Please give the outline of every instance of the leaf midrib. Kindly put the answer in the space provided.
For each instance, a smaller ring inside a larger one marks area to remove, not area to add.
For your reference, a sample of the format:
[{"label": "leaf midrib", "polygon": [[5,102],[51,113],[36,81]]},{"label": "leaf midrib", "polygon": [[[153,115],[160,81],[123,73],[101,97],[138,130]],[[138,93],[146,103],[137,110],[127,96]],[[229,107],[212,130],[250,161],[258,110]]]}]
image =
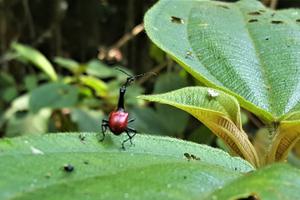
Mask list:
[{"label": "leaf midrib", "polygon": [[247,22],[245,17],[240,7],[236,4],[231,4],[234,5],[236,7],[242,17],[244,23],[245,31],[249,37],[248,37],[250,42],[251,42],[253,47],[255,51],[254,50],[257,59],[259,63],[259,65],[258,65],[261,70],[260,71],[263,78],[263,80],[262,78],[263,83],[257,85],[257,87],[261,86],[260,89],[260,91],[264,91],[265,94],[267,94],[268,106],[268,111],[274,114],[272,107],[270,107],[272,104],[271,95],[268,94],[270,94],[270,90],[269,93],[266,88],[270,86],[270,80],[266,77],[268,77],[267,72],[263,66],[264,66],[255,42],[253,39],[252,34],[248,28],[247,27]]}]

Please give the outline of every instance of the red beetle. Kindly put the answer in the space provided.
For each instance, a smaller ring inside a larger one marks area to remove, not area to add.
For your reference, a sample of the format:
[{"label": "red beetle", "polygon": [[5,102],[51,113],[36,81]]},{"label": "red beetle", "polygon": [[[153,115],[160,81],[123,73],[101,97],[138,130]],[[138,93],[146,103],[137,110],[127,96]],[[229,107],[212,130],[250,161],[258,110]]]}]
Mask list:
[{"label": "red beetle", "polygon": [[146,74],[135,75],[137,76],[132,76],[128,74],[124,71],[120,69],[117,69],[129,76],[127,80],[123,86],[121,86],[119,94],[118,105],[116,110],[111,112],[108,120],[103,119],[102,122],[102,132],[103,138],[99,141],[103,141],[105,137],[105,133],[108,127],[114,135],[119,135],[123,133],[125,131],[128,136],[128,138],[123,141],[122,144],[122,148],[125,149],[124,145],[128,140],[132,145],[132,141],[131,139],[136,135],[137,131],[134,129],[130,127],[128,127],[128,124],[134,121],[134,119],[129,120],[128,117],[129,113],[125,111],[124,106],[124,98],[126,90],[126,89],[132,81],[133,81],[138,77],[143,76]]}]

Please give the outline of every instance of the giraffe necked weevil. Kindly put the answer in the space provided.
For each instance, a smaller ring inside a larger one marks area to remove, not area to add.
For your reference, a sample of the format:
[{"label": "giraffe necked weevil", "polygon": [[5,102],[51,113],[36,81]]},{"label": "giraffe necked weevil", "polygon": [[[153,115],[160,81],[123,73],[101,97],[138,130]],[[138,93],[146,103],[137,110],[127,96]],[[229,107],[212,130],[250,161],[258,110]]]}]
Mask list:
[{"label": "giraffe necked weevil", "polygon": [[[129,140],[132,145],[132,138],[136,135],[137,131],[133,128],[132,128],[127,125],[135,120],[133,119],[129,119],[129,114],[125,110],[124,103],[124,99],[127,87],[135,80],[139,77],[146,75],[147,73],[140,74],[135,76],[133,76],[120,69],[117,69],[127,75],[128,75],[126,82],[120,87],[119,94],[118,105],[116,109],[110,113],[109,118],[108,120],[104,119],[102,121],[102,136],[104,136],[100,139],[101,143],[103,141],[105,137],[105,133],[109,127],[111,132],[115,135],[120,135],[124,132],[127,134],[128,138],[123,141],[122,144],[122,149],[126,149],[125,148],[124,144]],[[155,74],[156,73],[150,72],[151,73]]]}]

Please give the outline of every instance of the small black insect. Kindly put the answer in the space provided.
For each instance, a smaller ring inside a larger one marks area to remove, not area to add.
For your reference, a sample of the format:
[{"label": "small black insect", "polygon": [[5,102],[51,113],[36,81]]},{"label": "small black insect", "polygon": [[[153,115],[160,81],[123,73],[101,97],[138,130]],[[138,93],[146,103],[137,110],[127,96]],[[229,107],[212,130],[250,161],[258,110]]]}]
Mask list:
[{"label": "small black insect", "polygon": [[[128,137],[128,138],[123,141],[122,144],[122,148],[125,149],[124,145],[128,140],[132,145],[132,138],[136,135],[137,131],[133,128],[132,128],[127,125],[135,120],[133,119],[129,119],[129,113],[125,111],[124,102],[124,98],[126,91],[127,88],[130,84],[132,82],[137,79],[137,78],[145,75],[149,73],[138,74],[140,75],[133,76],[122,70],[118,68],[116,68],[120,71],[127,75],[128,75],[127,79],[124,85],[121,86],[119,93],[118,105],[116,110],[111,112],[108,120],[104,119],[102,121],[102,136],[104,136],[100,139],[101,143],[104,139],[106,130],[109,128],[111,132],[115,135],[121,135],[125,131]],[[156,73],[150,72],[148,72],[154,74]]]},{"label": "small black insect", "polygon": [[74,171],[74,166],[70,165],[72,164],[67,164],[65,165],[64,165],[63,169],[65,170],[63,171],[70,172]]}]

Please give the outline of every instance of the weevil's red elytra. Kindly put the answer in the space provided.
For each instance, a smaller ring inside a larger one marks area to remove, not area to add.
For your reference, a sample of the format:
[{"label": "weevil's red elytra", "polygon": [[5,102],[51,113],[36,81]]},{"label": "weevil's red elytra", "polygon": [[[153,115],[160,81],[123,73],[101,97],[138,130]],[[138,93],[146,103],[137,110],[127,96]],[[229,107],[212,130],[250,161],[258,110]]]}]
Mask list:
[{"label": "weevil's red elytra", "polygon": [[121,111],[114,111],[110,113],[109,120],[109,126],[111,130],[115,135],[119,135],[123,132],[125,132],[128,124],[128,113],[123,111],[124,110],[119,110]]}]

